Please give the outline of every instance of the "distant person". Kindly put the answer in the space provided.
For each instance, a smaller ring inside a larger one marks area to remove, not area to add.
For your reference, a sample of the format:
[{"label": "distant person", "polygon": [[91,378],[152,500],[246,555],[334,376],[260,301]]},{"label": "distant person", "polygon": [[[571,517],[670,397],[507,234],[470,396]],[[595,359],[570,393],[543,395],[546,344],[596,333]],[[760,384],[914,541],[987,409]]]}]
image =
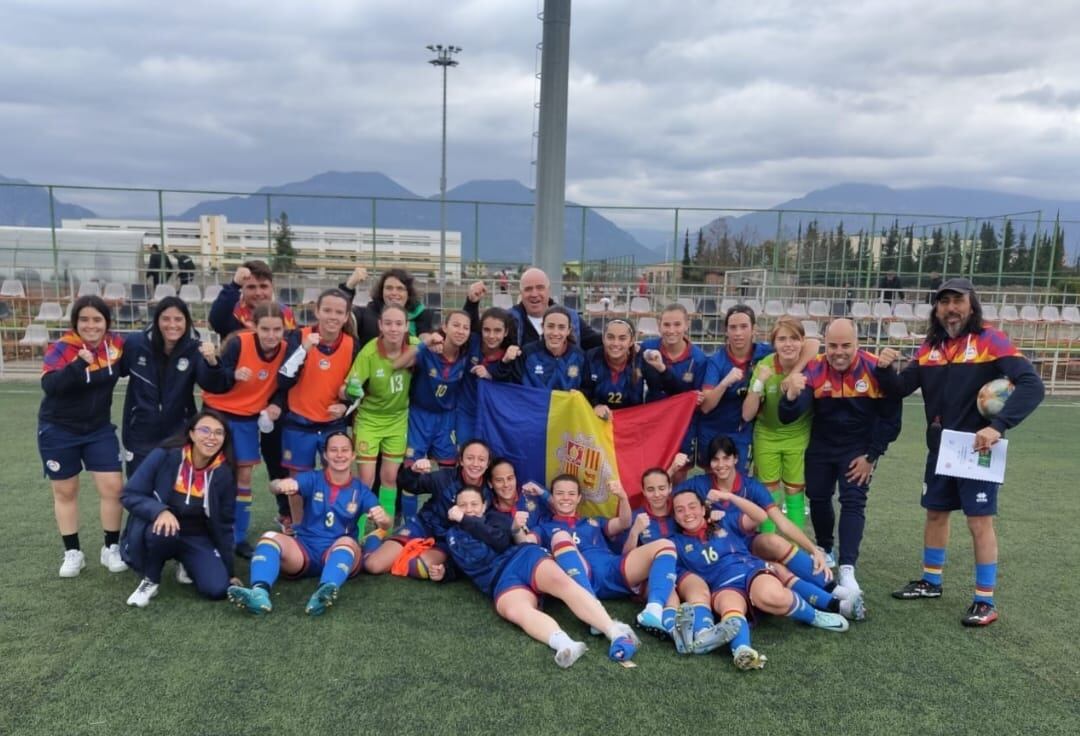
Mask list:
[{"label": "distant person", "polygon": [[163,253],[159,248],[158,244],[155,243],[150,245],[150,253],[147,265],[147,272],[149,279],[152,283],[152,288],[156,290],[157,286],[161,283],[167,283],[171,276],[172,264],[167,254]]},{"label": "distant person", "polygon": [[902,283],[896,271],[890,270],[886,275],[882,277],[879,283],[879,287],[882,291],[881,296],[882,301],[890,303],[894,303],[897,301],[902,301],[904,297],[902,289]]},{"label": "distant person", "polygon": [[189,284],[194,280],[195,264],[193,260],[187,255],[180,252],[175,248],[172,252],[176,262],[179,281],[181,285]]},{"label": "distant person", "polygon": [[[509,310],[517,325],[518,345],[523,348],[530,344],[540,341],[544,316],[549,307],[557,305],[550,295],[550,281],[545,272],[538,268],[529,268],[522,273],[520,280],[521,301]],[[571,331],[579,346],[584,350],[602,345],[602,335],[581,319],[576,310],[565,308],[570,319]],[[478,332],[480,314],[479,301],[488,292],[483,282],[476,282],[469,287],[464,310],[470,315],[474,331]]]},{"label": "distant person", "polygon": [[637,286],[637,290],[638,296],[644,297],[648,296],[649,290],[649,285],[647,280],[645,274],[641,274],[638,281]]},{"label": "distant person", "polygon": [[[984,324],[980,304],[971,281],[963,277],[945,281],[935,294],[928,334],[914,356],[899,374],[889,368],[901,355],[891,347],[882,350],[874,373],[887,394],[902,398],[921,388],[927,422],[926,438],[928,449],[920,501],[926,513],[921,577],[892,593],[896,599],[940,598],[952,511],[963,511],[972,537],[975,559],[975,588],[973,601],[960,622],[965,626],[987,626],[999,618],[993,600],[997,576],[998,543],[993,521],[997,509],[998,483],[937,474],[936,467],[942,431],[946,429],[974,434],[972,452],[988,452],[1007,430],[1017,425],[1035,410],[1044,397],[1044,386],[1036,370],[1003,333]],[[978,391],[990,380],[1006,376],[1016,387],[999,412],[988,420],[977,410]]]},{"label": "distant person", "polygon": [[498,273],[497,282],[499,293],[508,293],[509,285],[509,278],[505,268]]}]

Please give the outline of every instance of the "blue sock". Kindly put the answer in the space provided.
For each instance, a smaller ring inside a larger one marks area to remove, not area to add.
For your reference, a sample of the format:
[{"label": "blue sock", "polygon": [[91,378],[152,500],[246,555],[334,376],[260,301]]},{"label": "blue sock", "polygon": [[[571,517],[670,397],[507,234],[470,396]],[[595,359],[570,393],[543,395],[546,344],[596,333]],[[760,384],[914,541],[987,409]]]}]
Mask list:
[{"label": "blue sock", "polygon": [[813,583],[820,588],[824,588],[828,584],[824,571],[820,573],[815,574],[813,570],[814,566],[813,559],[809,554],[793,545],[791,552],[782,562],[790,571],[800,578]]},{"label": "blue sock", "polygon": [[996,584],[997,566],[996,562],[990,563],[976,564],[976,582],[974,600],[976,602],[983,602],[993,605],[994,588]]},{"label": "blue sock", "polygon": [[669,607],[665,607],[662,614],[661,621],[664,629],[669,633],[674,630],[677,610],[676,608]]},{"label": "blue sock", "polygon": [[250,575],[253,587],[260,584],[269,589],[277,579],[280,569],[281,551],[277,543],[269,539],[261,539],[257,545],[251,560]]},{"label": "blue sock", "polygon": [[750,636],[750,629],[744,614],[737,612],[725,612],[721,620],[733,618],[740,620],[740,627],[734,638],[730,642],[731,651],[733,652],[740,646],[750,646],[751,641]]},{"label": "blue sock", "polygon": [[820,610],[832,610],[828,607],[834,602],[834,596],[821,588],[809,582],[796,578],[791,590],[799,597],[803,599],[811,606]]},{"label": "blue sock", "polygon": [[587,567],[577,548],[572,542],[565,541],[554,544],[552,550],[555,561],[563,571],[589,593],[595,596],[595,592],[590,581]]},{"label": "blue sock", "polygon": [[708,605],[700,604],[693,604],[694,617],[693,622],[693,631],[695,636],[702,631],[711,628],[714,624],[714,619],[712,611]]},{"label": "blue sock", "polygon": [[238,487],[235,505],[234,536],[234,542],[238,544],[245,541],[250,525],[252,496],[250,488],[246,488]]},{"label": "blue sock", "polygon": [[654,558],[650,569],[648,581],[648,603],[655,603],[663,607],[667,601],[674,587],[676,579],[676,552],[672,549],[665,549],[658,553]]},{"label": "blue sock", "polygon": [[361,541],[361,548],[362,554],[366,556],[372,553],[378,549],[387,533],[381,530],[377,530],[365,535]]},{"label": "blue sock", "polygon": [[348,579],[356,559],[355,553],[349,546],[341,545],[332,548],[324,566],[320,579],[320,583],[331,583],[339,587]]},{"label": "blue sock", "polygon": [[417,514],[419,507],[417,495],[401,491],[399,497],[402,519],[406,521]]},{"label": "blue sock", "polygon": [[810,624],[815,618],[814,610],[799,594],[792,591],[793,601],[790,609],[785,615],[803,623]]},{"label": "blue sock", "polygon": [[922,580],[937,585],[942,585],[942,577],[943,567],[946,561],[946,549],[942,548],[924,547]]}]

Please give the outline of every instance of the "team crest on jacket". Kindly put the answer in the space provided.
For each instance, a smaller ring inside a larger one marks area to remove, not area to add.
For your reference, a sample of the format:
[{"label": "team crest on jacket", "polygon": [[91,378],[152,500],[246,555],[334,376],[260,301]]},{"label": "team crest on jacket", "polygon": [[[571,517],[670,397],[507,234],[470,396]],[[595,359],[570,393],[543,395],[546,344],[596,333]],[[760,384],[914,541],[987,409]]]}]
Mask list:
[{"label": "team crest on jacket", "polygon": [[428,373],[429,377],[434,378],[438,377],[437,369],[433,368],[431,368]]},{"label": "team crest on jacket", "polygon": [[572,365],[568,367],[567,372],[568,377],[572,378],[576,378],[579,374],[579,367]]},{"label": "team crest on jacket", "polygon": [[346,510],[349,515],[355,515],[358,510],[358,504],[354,502],[350,502],[346,507]]},{"label": "team crest on jacket", "polygon": [[575,476],[581,484],[582,494],[586,500],[597,503],[605,501],[609,495],[607,488],[608,481],[614,477],[613,469],[593,436],[580,433],[572,434],[564,431],[561,436],[556,455],[559,465],[559,473],[565,473]]},{"label": "team crest on jacket", "polygon": [[861,379],[855,383],[855,390],[860,393],[865,393],[868,389],[868,384],[865,379]]},{"label": "team crest on jacket", "polygon": [[331,365],[330,360],[326,358],[322,358],[319,362],[319,368],[324,371],[329,370]]},{"label": "team crest on jacket", "polygon": [[594,526],[599,526],[599,524],[595,518],[591,517],[590,516],[587,520],[587,524]]},{"label": "team crest on jacket", "polygon": [[182,372],[186,371],[189,366],[189,359],[182,357],[177,362],[177,370]]}]

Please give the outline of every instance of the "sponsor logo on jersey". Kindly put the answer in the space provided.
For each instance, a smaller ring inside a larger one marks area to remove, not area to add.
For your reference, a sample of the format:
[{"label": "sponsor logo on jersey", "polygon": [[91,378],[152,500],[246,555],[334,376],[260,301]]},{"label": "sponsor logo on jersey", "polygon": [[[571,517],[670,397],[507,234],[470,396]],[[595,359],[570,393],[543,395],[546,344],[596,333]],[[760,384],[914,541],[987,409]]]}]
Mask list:
[{"label": "sponsor logo on jersey", "polygon": [[692,553],[693,551],[693,545],[691,544],[686,544],[684,547],[684,552],[688,554]]},{"label": "sponsor logo on jersey", "polygon": [[965,350],[964,357],[965,361],[971,360],[975,360],[977,356],[977,351],[975,347],[969,343]]},{"label": "sponsor logo on jersey", "polygon": [[177,362],[177,370],[182,372],[186,371],[189,366],[189,359],[181,357]]},{"label": "sponsor logo on jersey", "polygon": [[587,523],[592,526],[596,527],[600,525],[599,524],[595,518],[591,517],[587,519]]},{"label": "sponsor logo on jersey", "polygon": [[832,386],[830,381],[826,380],[821,387],[821,391],[824,393],[832,393]]},{"label": "sponsor logo on jersey", "polygon": [[292,459],[293,454],[291,450],[287,449],[283,450],[283,460],[284,460],[288,461]]},{"label": "sponsor logo on jersey", "polygon": [[329,359],[325,358],[321,358],[318,365],[320,369],[326,371],[331,367],[331,363]]},{"label": "sponsor logo on jersey", "polygon": [[314,494],[313,500],[316,502],[321,502],[324,500],[324,496],[323,492],[319,491]]},{"label": "sponsor logo on jersey", "polygon": [[269,372],[265,369],[261,369],[257,375],[258,380],[263,381],[267,380],[269,376]]}]

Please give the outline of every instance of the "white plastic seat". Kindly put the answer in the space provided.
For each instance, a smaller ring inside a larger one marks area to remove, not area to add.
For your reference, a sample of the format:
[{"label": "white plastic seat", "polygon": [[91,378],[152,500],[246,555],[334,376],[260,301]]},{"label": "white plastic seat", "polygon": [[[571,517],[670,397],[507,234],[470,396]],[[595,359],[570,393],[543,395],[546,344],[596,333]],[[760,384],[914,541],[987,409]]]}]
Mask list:
[{"label": "white plastic seat", "polygon": [[653,313],[653,310],[651,302],[648,297],[640,296],[635,296],[630,300],[629,307],[629,311],[631,315],[644,315]]},{"label": "white plastic seat", "polygon": [[809,316],[806,304],[801,302],[799,303],[792,303],[788,308],[786,314],[797,319],[801,319]]},{"label": "white plastic seat", "polygon": [[19,345],[24,346],[44,346],[48,344],[48,333],[47,329],[44,325],[36,324],[30,324],[27,328],[25,334],[19,341]]},{"label": "white plastic seat", "polygon": [[766,316],[773,317],[778,317],[783,316],[785,312],[782,301],[773,299],[775,300],[767,300],[765,304],[764,312]]},{"label": "white plastic seat", "polygon": [[870,306],[867,302],[860,301],[852,302],[851,309],[851,316],[853,319],[860,320],[868,319],[872,316],[872,312]]},{"label": "white plastic seat", "polygon": [[689,315],[697,313],[696,303],[692,298],[686,297],[681,297],[675,302],[684,307]]},{"label": "white plastic seat", "polygon": [[648,337],[656,337],[660,335],[658,322],[656,318],[651,316],[640,317],[637,323],[637,338]]},{"label": "white plastic seat", "polygon": [[20,279],[5,279],[0,286],[0,296],[11,298],[26,298],[25,289]]},{"label": "white plastic seat", "polygon": [[737,300],[730,298],[726,298],[721,301],[719,309],[719,314],[724,315],[728,312],[729,308],[730,309],[738,304]]},{"label": "white plastic seat", "polygon": [[822,300],[814,300],[809,303],[807,312],[810,317],[821,319],[829,317],[829,308],[826,302]]},{"label": "white plastic seat", "polygon": [[314,287],[307,287],[303,289],[300,304],[315,304],[317,301],[319,296],[322,292],[321,289]]},{"label": "white plastic seat", "polygon": [[1012,305],[1002,305],[1000,312],[1000,320],[1008,322],[1016,322],[1020,321],[1019,315],[1016,306]]},{"label": "white plastic seat", "polygon": [[607,310],[607,304],[604,302],[594,302],[592,303],[587,303],[585,307],[586,313],[589,315],[603,315]]},{"label": "white plastic seat", "polygon": [[101,286],[98,282],[90,280],[80,282],[76,297],[91,296],[101,296]]},{"label": "white plastic seat", "polygon": [[750,299],[745,302],[744,301],[745,305],[752,309],[756,316],[762,314],[763,308],[761,302],[756,299]]},{"label": "white plastic seat", "polygon": [[873,306],[873,317],[884,320],[891,320],[893,316],[892,308],[888,302],[876,302]]},{"label": "white plastic seat", "polygon": [[983,318],[985,322],[998,322],[1000,319],[996,305],[990,304],[982,304]]},{"label": "white plastic seat", "polygon": [[195,284],[183,284],[180,288],[178,295],[180,299],[189,304],[201,303],[203,299],[202,292],[199,286]]},{"label": "white plastic seat", "polygon": [[494,294],[492,298],[493,306],[507,310],[511,309],[513,306],[513,298],[511,294],[502,292]]},{"label": "white plastic seat", "polygon": [[114,282],[110,282],[105,285],[103,293],[103,299],[108,302],[110,301],[114,302],[123,301],[127,298],[127,292],[123,283]]},{"label": "white plastic seat", "polygon": [[1067,306],[1062,309],[1061,315],[1062,321],[1071,324],[1080,324],[1080,307],[1074,306]]},{"label": "white plastic seat", "polygon": [[157,302],[168,297],[172,297],[176,296],[176,290],[172,285],[163,283],[156,286],[151,301]]},{"label": "white plastic seat", "polygon": [[819,326],[817,322],[813,320],[802,320],[801,323],[803,327],[806,337],[812,337],[817,338],[821,336]]},{"label": "white plastic seat", "polygon": [[[925,303],[921,303],[914,306],[914,315],[916,320],[923,321],[928,320],[932,311],[932,305]],[[984,313],[984,319],[985,317],[985,311]]]},{"label": "white plastic seat", "polygon": [[893,307],[893,318],[908,321],[913,321],[917,319],[912,306],[910,303],[900,302]]},{"label": "white plastic seat", "polygon": [[203,294],[203,302],[209,304],[213,303],[221,292],[223,288],[220,284],[211,284],[206,287]]},{"label": "white plastic seat", "polygon": [[1060,323],[1062,320],[1058,307],[1052,305],[1048,305],[1043,307],[1040,313],[1041,321],[1049,323]]},{"label": "white plastic seat", "polygon": [[891,321],[887,327],[887,335],[889,339],[906,341],[911,340],[911,336],[907,329],[906,323],[902,321]]},{"label": "white plastic seat", "polygon": [[42,302],[38,314],[33,320],[37,322],[55,322],[63,320],[65,312],[61,305],[55,302]]},{"label": "white plastic seat", "polygon": [[1034,305],[1028,304],[1021,308],[1019,316],[1022,321],[1032,323],[1041,321],[1039,309]]}]

